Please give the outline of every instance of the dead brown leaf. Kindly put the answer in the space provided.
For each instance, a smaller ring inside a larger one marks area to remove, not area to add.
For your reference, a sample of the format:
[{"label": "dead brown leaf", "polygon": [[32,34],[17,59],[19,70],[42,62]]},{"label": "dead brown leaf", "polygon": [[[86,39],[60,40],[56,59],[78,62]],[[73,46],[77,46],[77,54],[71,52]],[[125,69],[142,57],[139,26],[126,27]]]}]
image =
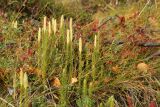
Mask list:
[{"label": "dead brown leaf", "polygon": [[75,77],[74,76],[71,80],[71,84],[75,84],[74,83],[78,82],[78,79]]},{"label": "dead brown leaf", "polygon": [[58,77],[54,77],[50,82],[51,86],[53,86],[57,88],[60,88],[61,84],[61,83]]},{"label": "dead brown leaf", "polygon": [[147,64],[143,62],[141,64],[140,62],[137,66],[137,69],[142,72],[147,73],[147,72],[149,68]]},{"label": "dead brown leaf", "polygon": [[112,72],[116,74],[120,72],[120,70],[118,66],[118,65],[112,67]]}]

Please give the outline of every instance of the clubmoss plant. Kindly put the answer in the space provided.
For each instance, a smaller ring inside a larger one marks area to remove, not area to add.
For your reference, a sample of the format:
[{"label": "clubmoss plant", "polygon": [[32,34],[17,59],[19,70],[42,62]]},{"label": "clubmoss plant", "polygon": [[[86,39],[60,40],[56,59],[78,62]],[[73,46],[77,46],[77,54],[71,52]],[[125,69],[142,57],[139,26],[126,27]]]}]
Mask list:
[{"label": "clubmoss plant", "polygon": [[108,107],[115,107],[115,101],[114,96],[110,96],[112,97],[109,97],[107,101],[105,106]]},{"label": "clubmoss plant", "polygon": [[63,29],[64,25],[64,15],[62,15],[60,21],[60,30]]},{"label": "clubmoss plant", "polygon": [[66,71],[67,69],[66,68],[64,69],[63,70],[61,79],[62,87],[60,87],[60,92],[59,90],[60,94],[60,107],[64,107],[68,105],[68,96],[67,98],[68,94],[68,83],[67,72]]},{"label": "clubmoss plant", "polygon": [[96,74],[98,74],[97,70],[97,66],[96,66],[98,62],[99,58],[99,41],[97,35],[95,35],[94,40],[94,48],[92,56],[92,78],[94,82],[96,79]]},{"label": "clubmoss plant", "polygon": [[38,65],[39,69],[40,67],[41,59],[40,61],[41,57],[41,40],[42,32],[41,28],[39,28],[38,33]]},{"label": "clubmoss plant", "polygon": [[72,39],[73,41],[73,27],[72,22],[73,24],[72,19],[71,17],[70,20],[69,27],[70,31],[69,29],[70,33],[69,32],[70,36],[70,44],[69,57],[69,66],[70,64],[69,69],[69,75],[70,73],[69,77],[70,79],[68,80],[71,80],[73,72],[73,61],[74,57],[73,52],[74,54],[73,44]]},{"label": "clubmoss plant", "polygon": [[12,27],[17,29],[18,27],[18,22],[17,21],[13,21],[12,23]]},{"label": "clubmoss plant", "polygon": [[54,36],[56,34],[57,30],[57,20],[53,18],[52,19],[52,29],[54,33]]},{"label": "clubmoss plant", "polygon": [[79,84],[79,88],[81,86],[81,82],[82,68],[82,40],[83,39],[79,38],[79,65],[78,74]]},{"label": "clubmoss plant", "polygon": [[104,103],[100,103],[98,107],[104,107],[103,104]]},{"label": "clubmoss plant", "polygon": [[46,84],[46,74],[48,67],[48,65],[51,59],[50,59],[52,52],[51,48],[50,50],[50,46],[51,46],[53,42],[52,41],[54,37],[52,34],[53,29],[52,28],[53,26],[57,26],[56,25],[55,21],[51,26],[51,22],[49,20],[48,25],[47,27],[47,18],[45,15],[43,22],[43,26],[42,31],[40,27],[39,29],[38,36],[38,61],[39,65],[38,65],[39,67],[42,71],[42,75],[43,83]]},{"label": "clubmoss plant", "polygon": [[84,79],[83,81],[82,94],[83,97],[86,97],[88,93],[88,92],[87,88],[88,90],[87,85],[87,79]]},{"label": "clubmoss plant", "polygon": [[25,103],[24,101],[24,107],[28,107],[29,104],[28,99],[29,101],[28,96],[28,76],[26,72],[24,74],[23,82],[24,86],[23,84],[24,88],[24,99]]},{"label": "clubmoss plant", "polygon": [[28,100],[28,77],[26,71],[24,74],[22,69],[21,68],[20,73],[19,79],[20,81],[20,96],[19,103],[19,107],[28,107],[28,103],[29,105]]},{"label": "clubmoss plant", "polygon": [[48,25],[48,35],[50,38],[51,34],[51,22],[49,20]]},{"label": "clubmoss plant", "polygon": [[23,80],[24,76],[23,78],[24,75],[22,69],[20,71],[19,81],[20,79],[20,96],[19,103],[19,107],[23,107],[22,103],[23,99],[23,91],[24,93],[23,87],[24,89],[23,84]]},{"label": "clubmoss plant", "polygon": [[64,19],[64,15],[62,15],[60,20],[60,24],[59,29],[60,33],[59,37],[60,35],[60,46],[62,46],[61,51],[64,51],[65,50],[66,40],[66,33]]},{"label": "clubmoss plant", "polygon": [[92,107],[94,103],[92,99],[90,98],[89,93],[91,94],[90,90],[87,88],[89,88],[87,84],[88,82],[86,78],[83,80],[82,88],[82,92],[81,99],[77,100],[77,103],[78,107]]},{"label": "clubmoss plant", "polygon": [[48,17],[44,16],[43,23],[43,28],[44,32],[46,32],[47,22],[47,18]]}]

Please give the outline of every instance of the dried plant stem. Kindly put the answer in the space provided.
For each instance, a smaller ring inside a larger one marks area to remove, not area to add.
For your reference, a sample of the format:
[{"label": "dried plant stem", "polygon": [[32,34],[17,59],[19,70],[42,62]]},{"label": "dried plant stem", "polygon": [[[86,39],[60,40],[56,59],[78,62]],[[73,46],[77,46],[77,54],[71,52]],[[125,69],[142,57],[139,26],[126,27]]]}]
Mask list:
[{"label": "dried plant stem", "polygon": [[0,96],[0,100],[4,102],[10,106],[12,107],[16,107],[15,106],[8,102],[4,99],[1,97]]},{"label": "dried plant stem", "polygon": [[140,17],[140,16],[148,5],[149,5],[150,1],[150,0],[147,1],[147,2],[139,14],[138,17]]},{"label": "dried plant stem", "polygon": [[16,81],[17,75],[16,77],[16,72],[14,72],[13,83],[13,98],[15,101],[16,97],[16,83],[17,85]]}]

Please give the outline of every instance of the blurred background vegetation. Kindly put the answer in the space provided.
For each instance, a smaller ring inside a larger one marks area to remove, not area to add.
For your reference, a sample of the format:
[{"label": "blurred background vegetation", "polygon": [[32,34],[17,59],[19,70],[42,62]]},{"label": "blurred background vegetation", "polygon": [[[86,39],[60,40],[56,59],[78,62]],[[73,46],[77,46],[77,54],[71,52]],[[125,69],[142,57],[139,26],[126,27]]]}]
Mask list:
[{"label": "blurred background vegetation", "polygon": [[119,6],[131,5],[138,2],[143,4],[148,2],[149,1],[150,1],[150,4],[157,4],[157,2],[156,0],[0,0],[0,9],[4,11],[6,11],[10,13],[13,12],[18,12],[22,14],[19,14],[19,18],[30,17],[37,19],[41,18],[39,17],[45,15],[49,17],[49,16],[53,16],[57,18],[59,18],[63,13],[67,18],[67,16],[75,18],[79,18],[80,17],[82,21],[88,21],[90,20],[88,16],[90,16],[98,11],[98,10],[103,11],[107,11],[113,8],[115,8]]}]

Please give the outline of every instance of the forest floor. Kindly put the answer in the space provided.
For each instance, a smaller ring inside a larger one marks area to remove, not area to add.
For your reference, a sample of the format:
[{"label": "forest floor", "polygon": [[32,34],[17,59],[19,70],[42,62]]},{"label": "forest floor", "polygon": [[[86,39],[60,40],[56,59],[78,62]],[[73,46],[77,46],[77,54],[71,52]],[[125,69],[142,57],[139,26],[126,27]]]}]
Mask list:
[{"label": "forest floor", "polygon": [[160,12],[160,2],[153,4],[136,2],[138,3],[118,5],[91,3],[89,5],[83,4],[56,4],[52,7],[44,4],[44,10],[37,7],[22,7],[13,9],[13,6],[10,10],[0,9],[0,107],[46,107],[44,106],[53,107],[136,107],[160,107]]}]

